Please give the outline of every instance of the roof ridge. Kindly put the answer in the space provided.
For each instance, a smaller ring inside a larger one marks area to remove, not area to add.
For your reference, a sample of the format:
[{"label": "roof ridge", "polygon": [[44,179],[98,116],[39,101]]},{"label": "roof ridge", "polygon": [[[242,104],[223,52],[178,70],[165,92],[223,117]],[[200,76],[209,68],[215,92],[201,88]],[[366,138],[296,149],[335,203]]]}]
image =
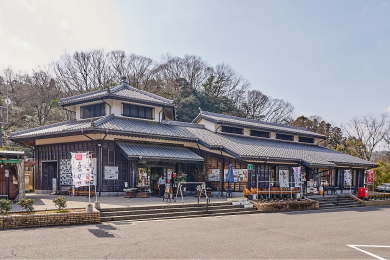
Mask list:
[{"label": "roof ridge", "polygon": [[162,124],[173,125],[187,127],[196,128],[200,128],[204,129],[205,127],[204,125],[192,123],[179,121],[169,120],[161,120],[161,122]]},{"label": "roof ridge", "polygon": [[69,97],[64,98],[60,98],[60,102],[62,103],[67,101],[75,97],[83,97],[91,95],[98,93],[108,92],[107,91],[107,89],[100,89],[102,90],[98,90],[84,93],[78,95],[74,95]]},{"label": "roof ridge", "polygon": [[110,114],[106,116],[98,119],[99,120],[94,121],[95,125],[96,126],[97,126],[101,125],[110,120],[114,118],[115,116],[114,114]]},{"label": "roof ridge", "polygon": [[162,101],[168,102],[169,103],[173,103],[174,101],[157,95],[144,90],[141,90],[131,86],[125,83],[123,83],[122,86],[124,86],[129,90],[135,91],[142,94],[158,99]]}]

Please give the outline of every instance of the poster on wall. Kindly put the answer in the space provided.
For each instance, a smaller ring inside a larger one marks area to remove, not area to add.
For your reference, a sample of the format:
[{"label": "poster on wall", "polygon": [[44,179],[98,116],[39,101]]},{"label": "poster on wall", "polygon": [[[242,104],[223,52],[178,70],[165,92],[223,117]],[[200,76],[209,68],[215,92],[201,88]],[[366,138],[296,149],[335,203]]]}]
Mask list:
[{"label": "poster on wall", "polygon": [[367,170],[367,184],[373,184],[373,170]]},{"label": "poster on wall", "polygon": [[345,185],[347,186],[351,186],[351,177],[350,170],[344,170],[344,177]]},{"label": "poster on wall", "polygon": [[71,160],[69,159],[64,159],[60,160],[60,185],[72,185],[73,183],[72,173]]},{"label": "poster on wall", "polygon": [[90,177],[91,169],[91,165],[90,158],[88,153],[71,153],[71,163],[72,173],[73,185],[76,187],[85,186],[89,186]]},{"label": "poster on wall", "polygon": [[220,169],[209,169],[208,174],[208,180],[211,181],[219,181],[220,179]]},{"label": "poster on wall", "polygon": [[[248,176],[248,170],[246,169],[233,169],[234,182],[241,182],[245,181],[246,183]],[[228,171],[226,168],[224,171],[224,175],[225,181],[227,176]]]},{"label": "poster on wall", "polygon": [[299,188],[301,187],[301,167],[293,167],[294,179],[294,187]]},{"label": "poster on wall", "polygon": [[104,176],[105,180],[118,180],[119,171],[117,166],[105,166],[104,169]]},{"label": "poster on wall", "polygon": [[279,169],[279,183],[281,188],[284,188],[289,187],[289,170],[287,169]]}]

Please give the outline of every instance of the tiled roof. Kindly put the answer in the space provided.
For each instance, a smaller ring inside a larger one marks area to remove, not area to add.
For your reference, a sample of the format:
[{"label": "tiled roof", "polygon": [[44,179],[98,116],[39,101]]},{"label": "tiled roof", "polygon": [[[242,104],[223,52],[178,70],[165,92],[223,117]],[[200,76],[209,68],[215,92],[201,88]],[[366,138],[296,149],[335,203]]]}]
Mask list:
[{"label": "tiled roof", "polygon": [[193,124],[168,121],[158,122],[131,118],[117,117],[110,115],[93,121],[89,120],[70,121],[23,131],[11,133],[10,139],[16,141],[32,139],[40,139],[61,136],[81,134],[81,131],[105,131],[109,134],[150,138],[178,140],[193,142],[198,142],[202,145],[210,149],[221,149],[235,157],[242,160],[262,160],[265,158],[269,158],[274,161],[290,161],[295,162],[303,161],[312,165],[333,166],[343,164],[362,166],[374,166],[375,164],[355,157],[319,146],[294,142],[278,141],[280,140],[240,136],[216,133]]},{"label": "tiled roof", "polygon": [[199,115],[193,120],[193,123],[198,123],[199,119],[203,119],[208,120],[215,123],[229,125],[235,125],[243,127],[247,127],[252,129],[256,129],[294,134],[308,135],[314,137],[322,138],[326,138],[326,136],[315,133],[308,130],[306,128],[290,126],[286,125],[266,122],[250,119],[215,113],[205,111],[201,111]]},{"label": "tiled roof", "polygon": [[200,156],[188,149],[189,148],[174,146],[168,146],[148,144],[141,143],[125,142],[117,142],[121,150],[130,158],[138,158],[142,157],[142,159],[162,160],[181,161],[203,161],[204,159]]},{"label": "tiled roof", "polygon": [[80,120],[78,121],[74,120],[27,130],[23,131],[10,133],[10,139],[14,140],[30,138],[35,139],[41,138],[45,136],[54,136],[60,134],[65,134],[72,131],[91,130],[107,130],[113,132],[129,134],[138,134],[146,136],[151,136],[165,138],[184,139],[195,140],[196,136],[186,129],[188,128],[177,125],[169,124],[164,124],[154,121],[145,120],[121,117],[115,117],[113,114],[103,117],[93,121],[93,126],[91,119]]},{"label": "tiled roof", "polygon": [[347,164],[364,165],[375,165],[374,163],[352,156],[326,148],[321,146],[290,142],[268,139],[238,136],[223,134],[219,134],[203,129],[188,129],[204,143],[206,147],[214,148],[221,147],[227,152],[237,156],[242,159],[245,160],[260,158],[271,158],[274,160],[293,160],[297,161],[301,160],[313,165],[322,165],[327,166]]},{"label": "tiled roof", "polygon": [[174,104],[173,100],[170,100],[148,92],[141,90],[135,88],[130,86],[124,81],[121,85],[114,87],[109,90],[107,89],[95,91],[74,96],[60,99],[60,105],[66,106],[99,100],[100,99],[106,99],[110,98],[114,99],[127,100],[135,102],[141,102],[146,103],[166,105],[173,106]]}]

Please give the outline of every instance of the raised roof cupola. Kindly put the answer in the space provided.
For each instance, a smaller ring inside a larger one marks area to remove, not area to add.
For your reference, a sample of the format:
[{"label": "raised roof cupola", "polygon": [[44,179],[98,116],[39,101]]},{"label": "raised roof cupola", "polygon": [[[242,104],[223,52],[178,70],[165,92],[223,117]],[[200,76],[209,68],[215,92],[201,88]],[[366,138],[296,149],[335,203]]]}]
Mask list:
[{"label": "raised roof cupola", "polygon": [[240,136],[247,136],[266,139],[275,139],[287,142],[297,142],[309,144],[317,144],[319,141],[327,138],[326,136],[312,132],[305,128],[273,123],[227,115],[214,113],[201,110],[199,114],[193,121],[193,123],[204,125],[206,129],[222,134],[226,134]]},{"label": "raised roof cupola", "polygon": [[75,112],[77,120],[106,116],[112,114],[119,117],[130,117],[145,120],[161,121],[162,120],[176,120],[175,111],[175,105],[173,100],[167,99],[151,93],[133,87],[128,84],[125,76],[123,76],[121,85],[105,89],[65,98],[60,99],[60,105],[63,107]]}]

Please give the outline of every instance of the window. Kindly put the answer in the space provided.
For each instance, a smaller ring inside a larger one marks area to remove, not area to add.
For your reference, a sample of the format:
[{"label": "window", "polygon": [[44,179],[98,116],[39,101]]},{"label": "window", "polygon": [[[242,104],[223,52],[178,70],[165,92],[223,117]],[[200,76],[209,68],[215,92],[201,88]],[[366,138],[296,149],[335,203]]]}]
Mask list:
[{"label": "window", "polygon": [[106,114],[105,111],[105,105],[104,103],[100,103],[98,104],[90,105],[81,107],[81,117],[82,119],[96,117],[103,116]]},{"label": "window", "polygon": [[253,136],[260,137],[269,138],[270,136],[270,132],[257,131],[255,130],[250,130],[250,135]]},{"label": "window", "polygon": [[154,119],[153,114],[153,108],[151,107],[146,107],[137,105],[129,104],[123,104],[123,116],[133,117],[138,118],[150,119]]},{"label": "window", "polygon": [[232,127],[222,126],[222,132],[230,133],[239,134],[243,134],[243,130],[242,128],[238,128]]},{"label": "window", "polygon": [[276,139],[284,140],[293,141],[294,137],[292,135],[276,134]]},{"label": "window", "polygon": [[314,138],[299,137],[299,142],[310,143],[314,143]]}]

